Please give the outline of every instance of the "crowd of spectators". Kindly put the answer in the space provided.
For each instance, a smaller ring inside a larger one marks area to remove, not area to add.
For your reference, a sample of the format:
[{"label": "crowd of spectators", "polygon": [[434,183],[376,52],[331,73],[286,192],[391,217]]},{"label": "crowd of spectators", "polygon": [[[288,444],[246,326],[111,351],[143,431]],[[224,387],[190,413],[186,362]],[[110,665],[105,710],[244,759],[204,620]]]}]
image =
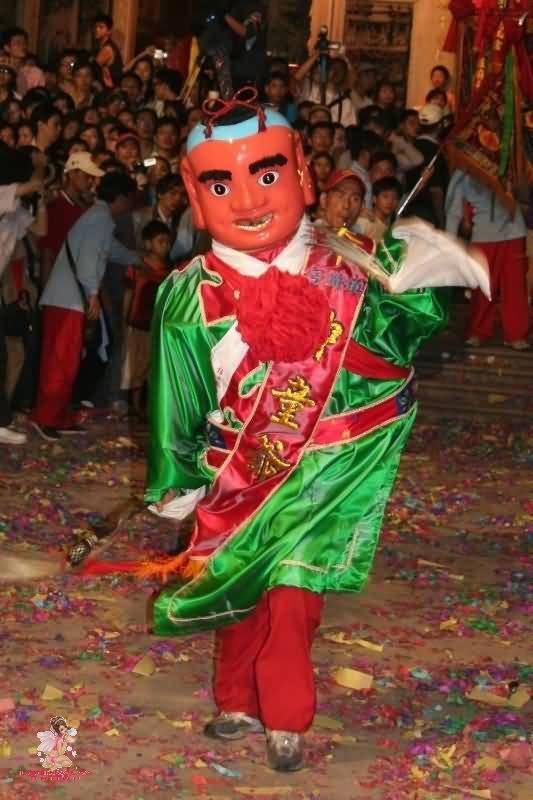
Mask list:
[{"label": "crowd of spectators", "polygon": [[[110,408],[114,414],[144,414],[149,363],[148,330],[157,287],[170,271],[210,246],[205,232],[195,230],[179,170],[187,135],[201,117],[204,100],[254,82],[262,102],[282,113],[300,134],[317,187],[317,202],[308,212],[317,225],[344,226],[379,242],[393,220],[400,201],[421,181],[422,187],[407,209],[438,227],[446,228],[446,197],[450,176],[439,145],[453,123],[454,101],[448,69],[437,65],[428,77],[428,92],[416,108],[401,107],[395,86],[369,62],[355,67],[342,55],[330,58],[324,87],[320,82],[319,53],[314,53],[295,72],[284,59],[266,57],[263,15],[243,3],[243,13],[225,16],[231,48],[223,52],[211,46],[196,82],[186,82],[188,62],[177,50],[147,48],[126,65],[114,39],[112,18],[104,14],[94,19],[94,51],[67,49],[59,55],[55,64],[42,65],[30,51],[26,32],[18,27],[4,32],[0,54],[0,169],[0,237],[8,255],[0,260],[0,443],[22,444],[27,436],[11,427],[13,410],[27,412],[36,432],[47,441],[85,433],[72,409],[80,406]],[[453,224],[468,235],[473,227],[467,205],[454,205]],[[521,218],[517,217],[509,238],[526,236]],[[228,67],[223,58],[231,51],[234,55]],[[520,331],[512,339],[526,339]]]}]

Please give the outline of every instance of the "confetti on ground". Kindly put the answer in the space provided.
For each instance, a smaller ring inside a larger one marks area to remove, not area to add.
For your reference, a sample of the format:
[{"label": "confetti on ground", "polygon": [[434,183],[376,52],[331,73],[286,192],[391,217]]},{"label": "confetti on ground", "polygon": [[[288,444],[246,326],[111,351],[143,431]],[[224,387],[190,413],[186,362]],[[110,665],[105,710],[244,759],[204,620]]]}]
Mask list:
[{"label": "confetti on ground", "polygon": [[334,681],[341,686],[347,688],[357,690],[364,690],[372,688],[373,676],[350,668],[340,668],[333,671],[332,676]]},{"label": "confetti on ground", "polygon": [[[213,710],[211,698],[212,637],[206,634],[177,639],[155,639],[146,632],[146,608],[156,584],[121,575],[83,581],[71,574],[14,586],[0,583],[0,798],[7,800],[39,800],[49,795],[100,800],[146,800],[153,797],[216,800],[248,798],[311,800],[531,800],[533,776],[533,664],[531,659],[533,619],[533,431],[524,426],[442,420],[439,425],[416,424],[385,519],[371,582],[361,596],[328,596],[322,629],[313,650],[317,685],[317,717],[306,739],[306,769],[287,778],[267,769],[263,735],[224,744],[204,738],[202,731]],[[50,446],[31,436],[28,447],[3,449],[0,482],[0,548],[38,558],[62,556],[75,533],[120,517],[119,509],[134,501],[138,508],[124,515],[104,559],[131,560],[158,552],[175,552],[180,529],[141,510],[147,432],[95,416],[82,449],[73,440]],[[89,772],[65,787],[18,774],[39,767],[36,732],[47,730],[52,715],[61,715],[77,730],[75,766]]]}]

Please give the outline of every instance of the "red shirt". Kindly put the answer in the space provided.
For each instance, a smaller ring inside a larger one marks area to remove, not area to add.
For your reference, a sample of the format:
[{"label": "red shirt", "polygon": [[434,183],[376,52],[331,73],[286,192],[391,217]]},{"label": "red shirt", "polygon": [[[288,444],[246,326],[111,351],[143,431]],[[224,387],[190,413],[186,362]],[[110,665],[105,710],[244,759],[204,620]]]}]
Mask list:
[{"label": "red shirt", "polygon": [[77,204],[68,197],[65,192],[61,191],[60,195],[47,206],[48,228],[47,234],[40,241],[40,245],[41,251],[48,250],[52,252],[54,261],[59,253],[68,233],[76,222],[87,209]]},{"label": "red shirt", "polygon": [[143,330],[149,330],[158,289],[169,273],[168,266],[145,256],[144,260],[144,269],[129,266],[126,276],[132,288],[133,294],[128,316],[128,325]]}]

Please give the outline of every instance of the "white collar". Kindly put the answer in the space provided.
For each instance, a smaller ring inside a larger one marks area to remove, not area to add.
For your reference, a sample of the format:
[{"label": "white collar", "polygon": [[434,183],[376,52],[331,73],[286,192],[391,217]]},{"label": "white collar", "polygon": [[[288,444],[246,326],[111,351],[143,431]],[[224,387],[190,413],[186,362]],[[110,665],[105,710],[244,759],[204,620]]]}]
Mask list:
[{"label": "white collar", "polygon": [[[300,274],[303,270],[307,259],[307,254],[310,247],[312,226],[308,218],[304,215],[297,231],[294,236],[274,260],[275,266],[282,271],[294,275]],[[234,269],[240,274],[249,277],[259,277],[265,273],[271,265],[254,257],[249,253],[236,250],[213,240],[212,245],[212,250],[217,257]]]}]

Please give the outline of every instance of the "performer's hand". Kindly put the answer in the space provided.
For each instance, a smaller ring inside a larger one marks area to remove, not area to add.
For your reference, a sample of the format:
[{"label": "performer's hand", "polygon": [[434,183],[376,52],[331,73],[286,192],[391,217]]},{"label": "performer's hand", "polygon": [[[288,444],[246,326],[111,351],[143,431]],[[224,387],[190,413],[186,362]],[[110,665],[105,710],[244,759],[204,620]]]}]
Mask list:
[{"label": "performer's hand", "polygon": [[101,309],[101,305],[99,300],[98,295],[92,295],[89,299],[88,303],[87,314],[88,319],[93,320],[97,319],[99,317]]},{"label": "performer's hand", "polygon": [[172,490],[168,490],[161,500],[157,503],[155,505],[159,512],[163,511],[165,505],[173,500],[177,495],[176,491]]}]

